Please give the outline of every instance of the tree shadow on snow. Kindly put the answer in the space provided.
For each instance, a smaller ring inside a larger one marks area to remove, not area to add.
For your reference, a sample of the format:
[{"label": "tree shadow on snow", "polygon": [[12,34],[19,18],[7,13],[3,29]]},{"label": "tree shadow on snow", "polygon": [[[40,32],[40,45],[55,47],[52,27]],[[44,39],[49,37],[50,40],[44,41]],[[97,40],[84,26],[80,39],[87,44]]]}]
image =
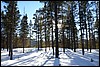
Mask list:
[{"label": "tree shadow on snow", "polygon": [[8,66],[12,66],[13,64],[13,66],[17,64],[18,65],[28,62],[27,64],[34,61],[33,59],[32,61],[32,58],[36,58],[36,56],[32,57],[26,59],[23,59],[14,63],[8,65]]},{"label": "tree shadow on snow", "polygon": [[71,61],[71,65],[76,64],[74,65],[85,66],[94,66],[96,65],[91,62],[91,61],[84,58],[83,57],[75,56]]},{"label": "tree shadow on snow", "polygon": [[[41,53],[37,56],[30,57],[26,59],[22,59],[22,61],[20,58],[26,56],[28,56],[32,53],[35,54],[33,52],[37,51],[38,50],[33,50],[35,51],[29,52],[21,55],[17,55],[16,57],[16,54],[14,58],[20,57],[18,58],[20,59],[16,59],[20,61],[18,61],[8,65],[9,66],[13,66],[17,64],[17,65],[24,64],[22,65],[26,64],[30,64],[32,61],[33,65],[32,63],[33,67],[35,63],[38,63],[36,62],[38,58],[40,58],[41,55],[41,59],[43,55],[44,57],[45,52]],[[50,54],[51,54],[51,53],[50,52]],[[47,61],[46,60],[46,62],[47,62]]]},{"label": "tree shadow on snow", "polygon": [[18,55],[14,55],[13,53],[13,60],[19,58],[24,57],[22,56],[27,56],[33,53],[33,52],[37,52],[39,50],[35,49],[37,50],[30,51],[28,52],[24,52],[22,55],[22,53]]},{"label": "tree shadow on snow", "polygon": [[3,55],[1,59],[1,62],[8,60],[9,60],[9,56],[5,55]]}]

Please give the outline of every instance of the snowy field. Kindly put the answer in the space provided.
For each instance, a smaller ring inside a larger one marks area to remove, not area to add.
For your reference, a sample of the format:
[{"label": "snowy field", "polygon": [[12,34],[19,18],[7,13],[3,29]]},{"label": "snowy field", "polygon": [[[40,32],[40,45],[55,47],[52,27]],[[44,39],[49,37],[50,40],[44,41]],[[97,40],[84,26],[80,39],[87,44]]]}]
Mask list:
[{"label": "snowy field", "polygon": [[[6,49],[2,50],[1,51],[1,66],[99,66],[99,49],[93,49],[92,48],[91,53],[85,49],[85,53],[86,54],[82,55],[82,51],[81,49],[77,49],[76,52],[74,52],[70,49],[66,49],[64,54],[63,52],[63,49],[61,48],[59,48],[59,59],[54,57],[56,56],[54,55],[53,57],[52,49],[51,47],[49,51],[49,48],[47,48],[47,52],[45,52],[45,48],[42,48],[42,49],[38,51],[37,48],[25,48],[25,53],[21,53],[23,52],[22,50],[24,49],[20,48],[15,48],[17,49],[13,49],[13,60],[8,60],[11,58],[8,56],[9,54]],[[93,61],[92,63],[91,61],[91,57]]]}]

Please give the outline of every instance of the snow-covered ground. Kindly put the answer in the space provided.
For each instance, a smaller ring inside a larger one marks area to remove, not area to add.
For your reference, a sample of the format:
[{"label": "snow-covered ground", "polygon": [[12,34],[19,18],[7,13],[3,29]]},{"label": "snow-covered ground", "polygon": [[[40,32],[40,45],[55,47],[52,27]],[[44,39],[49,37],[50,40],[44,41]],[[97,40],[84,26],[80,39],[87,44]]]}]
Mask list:
[{"label": "snow-covered ground", "polygon": [[[66,53],[63,53],[63,49],[61,48],[59,48],[59,59],[54,57],[56,56],[54,55],[53,57],[52,49],[51,47],[49,51],[49,48],[47,48],[47,52],[45,52],[45,48],[42,48],[42,49],[38,51],[37,48],[25,48],[25,53],[21,53],[23,52],[22,50],[24,49],[20,48],[15,48],[17,49],[13,49],[13,60],[8,60],[11,58],[8,56],[9,54],[6,49],[2,50],[1,51],[1,66],[99,66],[99,49],[92,49],[92,52],[91,53],[85,49],[85,53],[86,54],[82,55],[82,51],[81,49],[77,49],[76,52],[74,52],[70,49],[66,49],[65,52]],[[93,60],[93,62],[91,62],[91,57]]]}]

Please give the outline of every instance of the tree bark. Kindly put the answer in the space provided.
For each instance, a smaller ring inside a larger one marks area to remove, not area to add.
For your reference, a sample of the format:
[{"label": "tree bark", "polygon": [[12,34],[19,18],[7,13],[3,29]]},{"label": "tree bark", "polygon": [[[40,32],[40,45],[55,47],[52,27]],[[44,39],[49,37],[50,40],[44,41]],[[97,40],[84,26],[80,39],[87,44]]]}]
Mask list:
[{"label": "tree bark", "polygon": [[58,58],[59,52],[59,51],[58,48],[59,50],[58,45],[58,30],[57,23],[58,25],[57,18],[57,3],[55,1],[55,30],[56,42],[56,58]]},{"label": "tree bark", "polygon": [[24,52],[24,36],[22,40],[23,46],[23,54]]}]

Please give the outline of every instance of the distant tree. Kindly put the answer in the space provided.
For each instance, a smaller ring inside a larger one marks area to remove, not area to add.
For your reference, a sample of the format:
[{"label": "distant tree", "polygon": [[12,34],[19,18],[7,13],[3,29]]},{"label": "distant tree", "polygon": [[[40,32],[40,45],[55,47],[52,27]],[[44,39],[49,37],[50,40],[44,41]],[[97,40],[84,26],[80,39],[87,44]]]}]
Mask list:
[{"label": "distant tree", "polygon": [[21,21],[20,28],[21,26],[20,33],[20,37],[22,38],[23,48],[23,52],[24,54],[24,50],[25,42],[27,41],[25,41],[27,37],[28,33],[28,24],[27,20],[28,18],[26,13],[25,17],[24,15]]},{"label": "distant tree", "polygon": [[36,13],[33,15],[36,16],[32,18],[35,19],[34,28],[34,30],[38,30],[36,31],[37,37],[37,41],[38,49],[39,51],[39,26],[38,13],[40,11],[36,10]]},{"label": "distant tree", "polygon": [[33,25],[31,19],[29,24],[30,36],[30,47],[31,45],[31,38],[32,36],[31,35],[32,29],[31,29]]},{"label": "distant tree", "polygon": [[44,16],[45,22],[44,20],[45,31],[44,29],[45,35],[45,52],[46,50],[47,44],[47,40],[46,33],[47,35],[46,27],[47,29],[46,25],[47,26],[46,22],[47,22],[46,18],[47,14],[46,15],[47,8],[46,10],[47,6],[47,2],[44,2]]},{"label": "distant tree", "polygon": [[42,27],[43,23],[42,22],[43,18],[41,17],[39,17],[40,22],[39,23],[40,35],[40,48],[42,48]]}]

